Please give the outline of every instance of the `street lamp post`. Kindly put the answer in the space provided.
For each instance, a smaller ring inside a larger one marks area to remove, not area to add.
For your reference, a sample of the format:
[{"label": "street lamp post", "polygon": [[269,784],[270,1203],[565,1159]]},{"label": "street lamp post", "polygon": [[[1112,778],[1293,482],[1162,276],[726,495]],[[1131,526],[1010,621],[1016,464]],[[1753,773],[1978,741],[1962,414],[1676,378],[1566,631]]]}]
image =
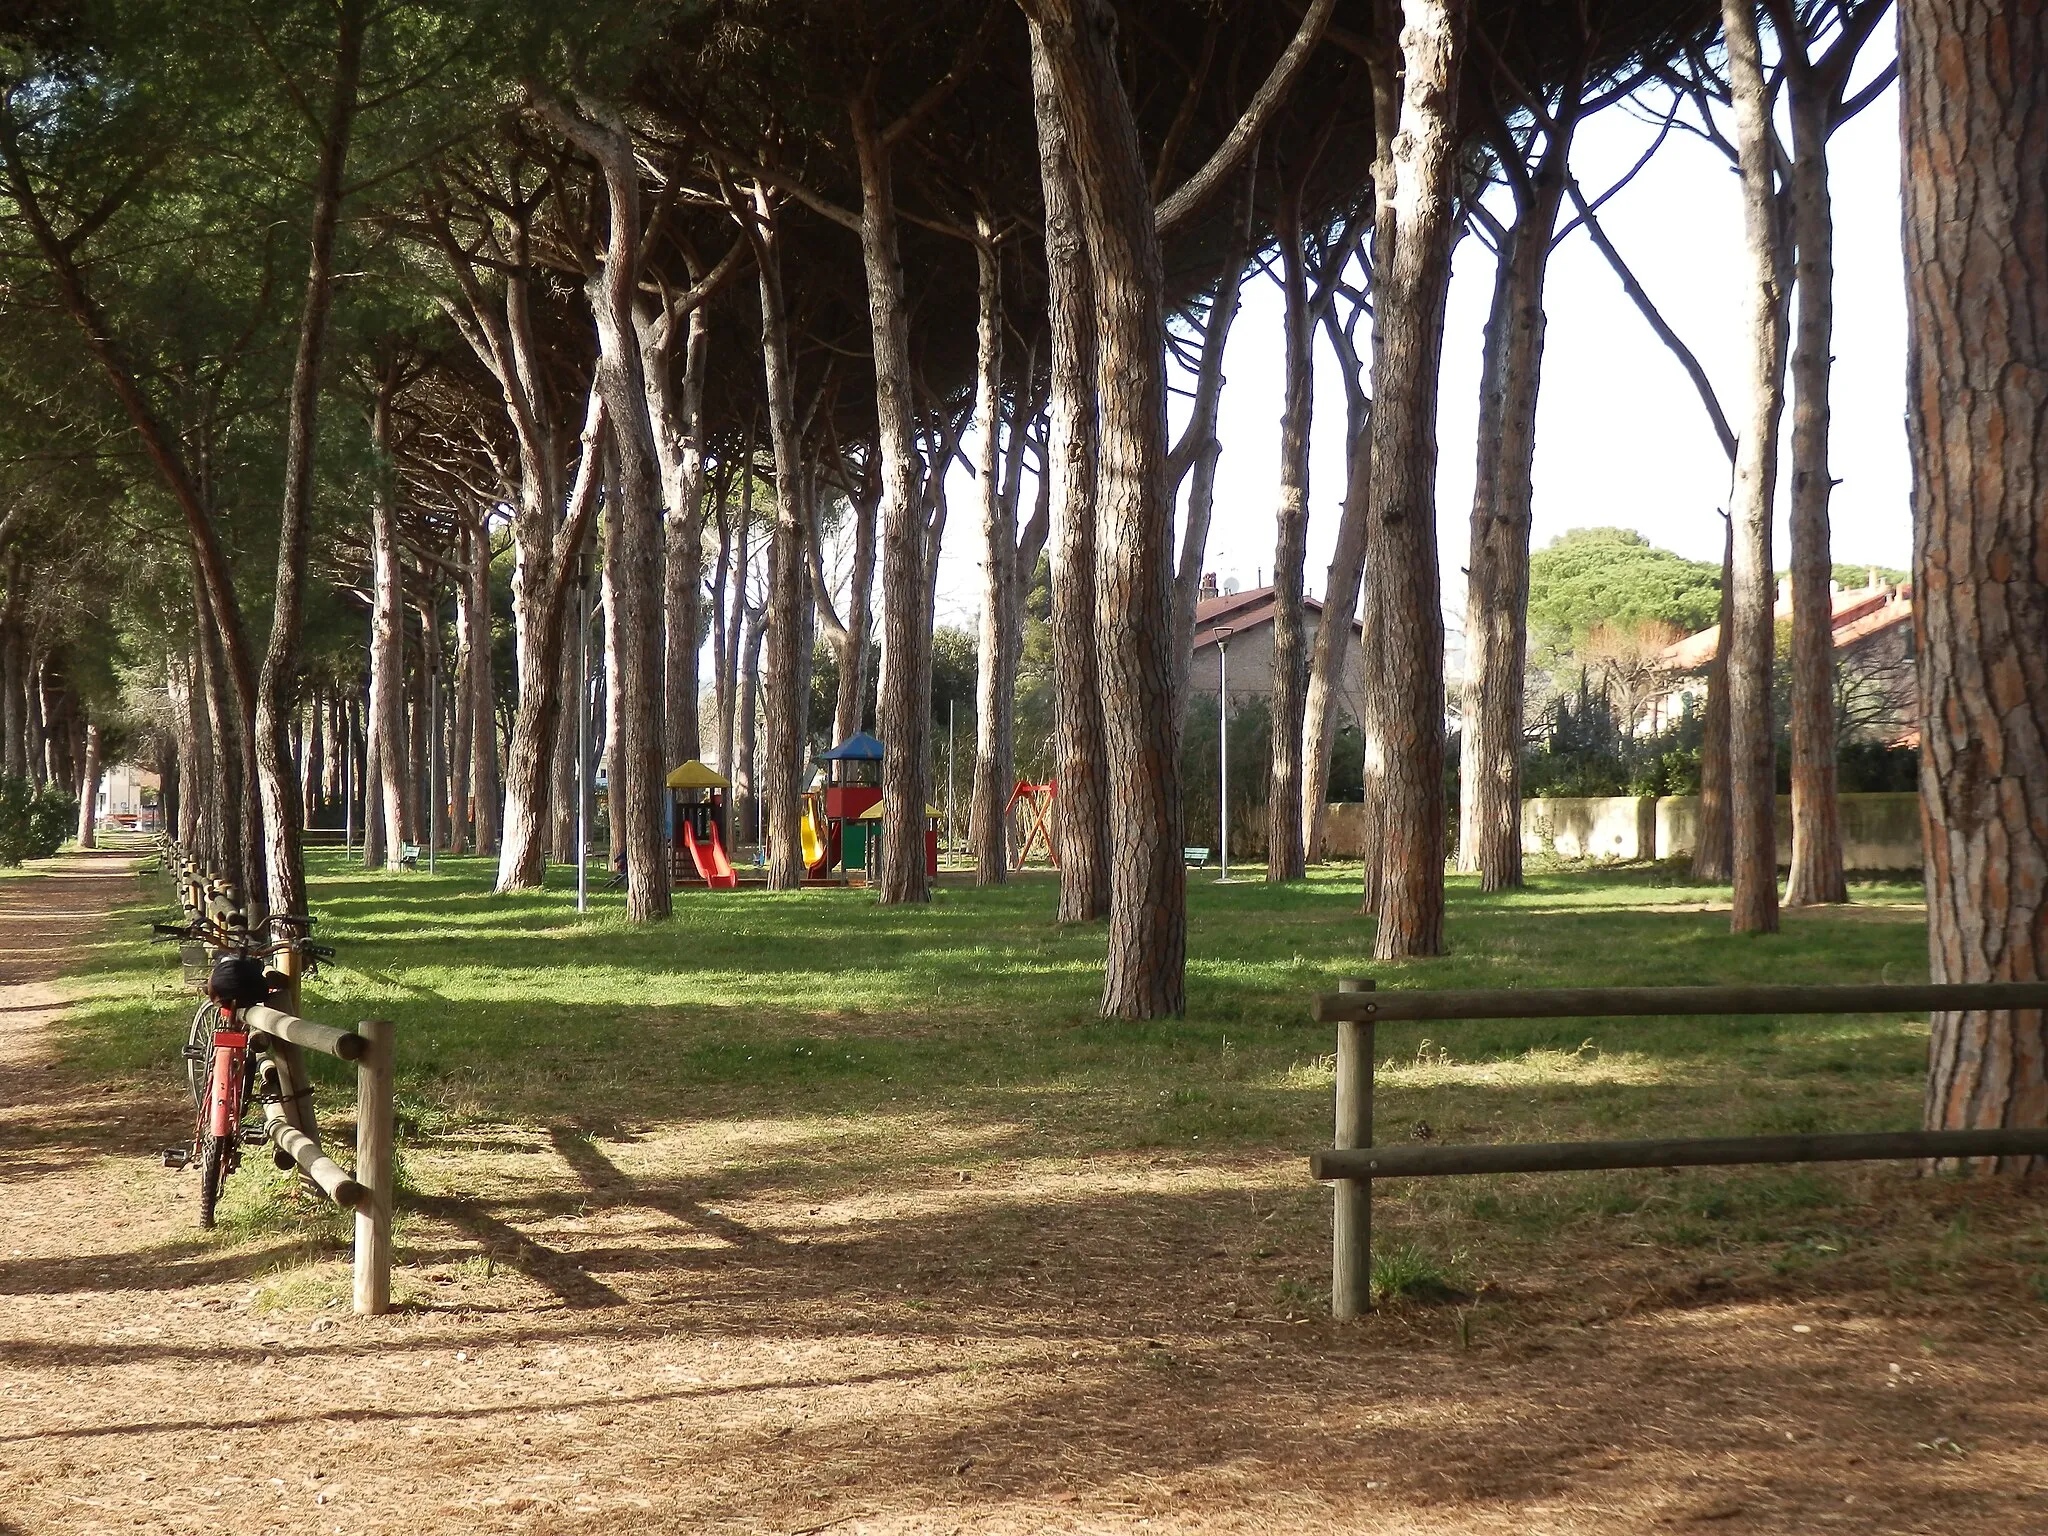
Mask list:
[{"label": "street lamp post", "polygon": [[1228,817],[1228,706],[1227,645],[1234,632],[1232,627],[1223,627],[1216,632],[1219,662],[1219,883],[1229,880]]}]

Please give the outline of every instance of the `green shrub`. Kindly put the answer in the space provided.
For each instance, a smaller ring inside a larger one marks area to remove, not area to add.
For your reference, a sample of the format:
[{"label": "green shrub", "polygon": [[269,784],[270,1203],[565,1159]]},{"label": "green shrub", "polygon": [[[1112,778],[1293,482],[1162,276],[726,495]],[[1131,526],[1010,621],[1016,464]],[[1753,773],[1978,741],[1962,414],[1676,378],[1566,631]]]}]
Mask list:
[{"label": "green shrub", "polygon": [[51,856],[75,832],[78,811],[77,798],[53,783],[39,788],[23,776],[0,775],[0,866],[19,866],[25,859]]}]

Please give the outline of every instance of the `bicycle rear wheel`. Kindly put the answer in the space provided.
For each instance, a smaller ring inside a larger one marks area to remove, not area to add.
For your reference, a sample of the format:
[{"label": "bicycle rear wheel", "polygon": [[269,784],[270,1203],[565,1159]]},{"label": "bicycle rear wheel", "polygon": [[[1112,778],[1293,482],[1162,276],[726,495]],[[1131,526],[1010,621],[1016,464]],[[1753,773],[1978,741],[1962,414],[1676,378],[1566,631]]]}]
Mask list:
[{"label": "bicycle rear wheel", "polygon": [[196,1109],[204,1106],[210,1090],[212,1063],[213,1036],[218,1024],[219,1006],[208,999],[199,1005],[192,1022],[185,1054],[189,1092]]}]

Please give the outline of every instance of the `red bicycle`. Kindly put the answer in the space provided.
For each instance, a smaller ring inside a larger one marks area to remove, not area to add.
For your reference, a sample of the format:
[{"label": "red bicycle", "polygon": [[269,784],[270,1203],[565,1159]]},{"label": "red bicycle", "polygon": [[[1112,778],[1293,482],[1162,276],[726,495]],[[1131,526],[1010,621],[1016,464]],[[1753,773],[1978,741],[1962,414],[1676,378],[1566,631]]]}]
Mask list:
[{"label": "red bicycle", "polygon": [[[193,1145],[164,1153],[166,1167],[200,1166],[200,1226],[213,1227],[222,1184],[239,1166],[243,1146],[264,1144],[270,1135],[267,1123],[243,1124],[256,1102],[257,1056],[266,1037],[251,1034],[241,1018],[246,1009],[269,1002],[288,985],[288,977],[267,968],[264,961],[288,950],[297,950],[309,976],[332,951],[293,932],[267,945],[253,945],[246,931],[201,918],[188,925],[152,924],[161,939],[203,943],[214,955],[204,986],[206,999],[196,1013],[183,1052],[196,1115]],[[310,929],[312,918],[284,915],[271,919],[277,926]]]}]

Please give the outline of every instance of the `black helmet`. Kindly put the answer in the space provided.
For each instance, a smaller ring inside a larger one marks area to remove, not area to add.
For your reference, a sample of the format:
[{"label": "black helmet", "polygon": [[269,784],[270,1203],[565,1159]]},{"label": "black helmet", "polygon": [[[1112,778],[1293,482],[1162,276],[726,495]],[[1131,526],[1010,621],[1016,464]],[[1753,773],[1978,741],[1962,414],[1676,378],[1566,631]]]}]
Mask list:
[{"label": "black helmet", "polygon": [[207,992],[214,1002],[225,1007],[243,1008],[264,1003],[269,995],[269,985],[262,962],[253,958],[234,956],[223,956],[215,961],[207,983]]}]

